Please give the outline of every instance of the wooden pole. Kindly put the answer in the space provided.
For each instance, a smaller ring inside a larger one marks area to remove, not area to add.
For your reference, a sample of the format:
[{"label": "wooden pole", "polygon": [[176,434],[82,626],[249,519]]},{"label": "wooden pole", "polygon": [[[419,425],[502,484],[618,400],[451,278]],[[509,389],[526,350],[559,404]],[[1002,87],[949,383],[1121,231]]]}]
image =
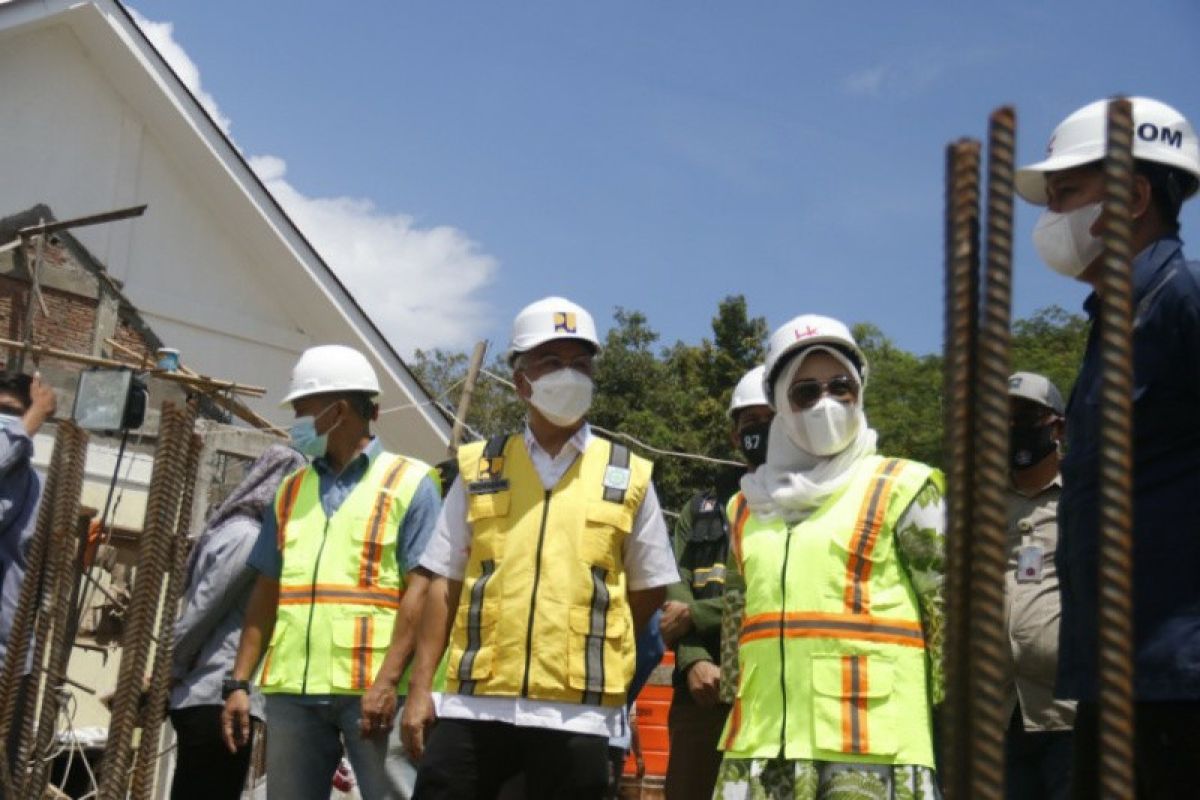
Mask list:
[{"label": "wooden pole", "polygon": [[474,390],[487,348],[487,341],[479,341],[475,346],[471,358],[460,397],[453,425],[450,443],[448,448],[451,456],[455,455],[461,441],[464,429],[464,422],[469,411]]}]

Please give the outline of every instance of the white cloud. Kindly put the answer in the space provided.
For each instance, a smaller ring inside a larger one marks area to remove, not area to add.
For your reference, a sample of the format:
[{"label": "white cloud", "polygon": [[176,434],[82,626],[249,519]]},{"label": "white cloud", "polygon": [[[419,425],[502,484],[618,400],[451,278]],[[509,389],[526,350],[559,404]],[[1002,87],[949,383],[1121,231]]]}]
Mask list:
[{"label": "white cloud", "polygon": [[856,95],[878,96],[888,71],[887,67],[879,66],[860,70],[846,77],[842,83],[843,87],[848,93]]},{"label": "white cloud", "polygon": [[[493,278],[499,264],[465,233],[451,226],[417,227],[410,215],[382,210],[369,198],[308,196],[286,179],[286,161],[271,154],[249,157],[251,167],[302,232],[399,352],[406,354],[417,348],[465,349],[489,327],[490,309],[475,294]],[[202,88],[200,70],[173,37],[173,23],[149,21],[134,10],[134,17],[151,42],[225,133],[229,133],[231,121],[221,113],[214,98]]]},{"label": "white cloud", "polygon": [[173,37],[173,23],[150,21],[132,7],[130,11],[134,19],[158,52],[225,134],[229,134],[232,121],[221,112],[215,99],[202,87],[199,69],[183,48]]},{"label": "white cloud", "polygon": [[473,295],[490,280],[496,269],[496,260],[485,253],[467,235],[452,227],[417,228],[409,215],[381,213],[370,200],[350,197],[308,198],[286,180],[286,162],[274,156],[251,157],[251,166],[299,227],[400,352],[437,346],[461,349],[469,345],[486,325],[489,309]]}]

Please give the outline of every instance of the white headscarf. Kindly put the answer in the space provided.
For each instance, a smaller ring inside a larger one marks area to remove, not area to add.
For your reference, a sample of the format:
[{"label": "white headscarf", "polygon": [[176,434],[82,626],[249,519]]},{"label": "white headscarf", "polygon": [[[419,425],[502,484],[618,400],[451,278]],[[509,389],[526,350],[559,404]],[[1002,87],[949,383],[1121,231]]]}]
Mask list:
[{"label": "white headscarf", "polygon": [[837,359],[855,376],[859,376],[858,370],[848,358],[838,350],[818,345],[805,349],[788,364],[771,386],[777,412],[772,421],[769,432],[767,461],[763,466],[741,478],[741,488],[752,513],[765,518],[781,518],[790,524],[806,518],[847,483],[858,463],[876,452],[877,433],[869,427],[862,409],[863,393],[861,388],[853,409],[859,420],[857,435],[845,449],[830,456],[816,456],[798,448],[788,435],[786,417],[792,413],[787,392],[796,373],[806,357],[814,352],[825,352]]}]

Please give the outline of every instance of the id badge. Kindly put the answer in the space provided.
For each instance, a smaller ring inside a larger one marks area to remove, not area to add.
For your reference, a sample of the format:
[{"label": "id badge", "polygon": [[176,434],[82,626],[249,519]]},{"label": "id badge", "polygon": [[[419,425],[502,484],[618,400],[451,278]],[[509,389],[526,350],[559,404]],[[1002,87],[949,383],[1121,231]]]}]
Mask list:
[{"label": "id badge", "polygon": [[1044,550],[1040,545],[1030,544],[1021,547],[1018,552],[1016,579],[1018,583],[1039,583],[1043,580],[1044,564]]}]

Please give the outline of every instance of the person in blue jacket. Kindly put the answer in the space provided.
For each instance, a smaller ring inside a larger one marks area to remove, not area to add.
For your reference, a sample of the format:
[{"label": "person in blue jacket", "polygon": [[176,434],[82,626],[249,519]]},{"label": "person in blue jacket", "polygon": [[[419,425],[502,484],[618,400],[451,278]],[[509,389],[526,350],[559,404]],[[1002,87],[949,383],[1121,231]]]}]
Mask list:
[{"label": "person in blue jacket", "polygon": [[39,376],[14,375],[0,378],[0,663],[3,662],[27,565],[26,560],[35,530],[43,483],[42,477],[32,467],[33,438],[45,422],[54,415],[57,405],[55,393]]},{"label": "person in blue jacket", "polygon": [[[1133,246],[1132,279],[1134,298],[1133,594],[1134,618],[1135,767],[1138,799],[1197,797],[1196,763],[1200,762],[1200,263],[1185,260],[1177,220],[1182,203],[1195,194],[1200,176],[1200,149],[1194,128],[1179,111],[1157,100],[1131,98],[1134,124]],[[1098,313],[1102,249],[1100,238],[1104,180],[1101,163],[1106,140],[1106,101],[1097,101],[1071,114],[1053,131],[1046,159],[1017,171],[1016,189],[1027,201],[1047,207],[1032,234],[1038,254],[1053,270],[1093,286],[1084,307],[1093,322],[1066,416],[1066,452],[1061,464],[1063,485],[1059,508],[1059,544],[1054,562],[1061,580],[1062,604],[1057,691],[1062,698],[1078,700],[1073,776],[1075,797],[1095,797],[1099,756],[1097,738],[1099,487],[1099,457],[1102,403]]]}]

